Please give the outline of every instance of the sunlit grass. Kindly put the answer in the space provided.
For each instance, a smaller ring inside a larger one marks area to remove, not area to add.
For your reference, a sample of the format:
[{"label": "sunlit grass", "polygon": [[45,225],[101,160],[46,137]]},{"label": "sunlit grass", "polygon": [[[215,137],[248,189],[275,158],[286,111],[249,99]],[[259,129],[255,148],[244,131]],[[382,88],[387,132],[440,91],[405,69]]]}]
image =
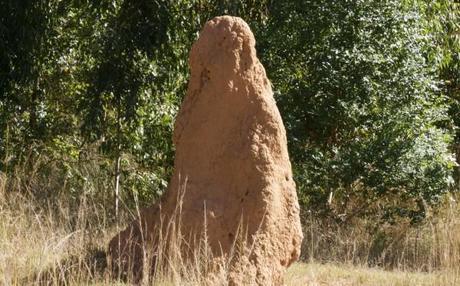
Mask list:
[{"label": "sunlit grass", "polygon": [[307,285],[312,286],[365,286],[369,285],[384,286],[407,286],[460,285],[460,278],[457,273],[446,271],[439,271],[427,273],[425,272],[406,272],[397,270],[387,271],[381,269],[356,266],[343,264],[295,263],[288,271],[285,278],[287,285],[298,286],[303,286]]},{"label": "sunlit grass", "polygon": [[[0,285],[35,285],[39,284],[54,285],[127,285],[112,276],[107,267],[105,253],[109,240],[124,226],[127,219],[122,218],[119,226],[113,223],[112,214],[101,206],[100,202],[92,201],[90,196],[81,198],[77,208],[64,203],[44,203],[23,191],[6,192],[5,177],[0,177]],[[427,223],[416,227],[401,224],[394,226],[388,234],[395,241],[387,247],[385,255],[398,263],[384,265],[385,259],[368,262],[373,237],[365,232],[365,223],[357,224],[347,228],[337,229],[324,229],[313,220],[304,230],[307,238],[304,243],[304,258],[309,257],[310,263],[296,263],[289,268],[285,278],[285,285],[358,285],[393,285],[397,286],[410,285],[460,285],[460,205],[454,200],[450,200],[448,206],[429,219]],[[151,279],[155,285],[206,285],[207,278],[203,270],[207,258],[198,253],[192,262],[187,262],[179,257],[166,267],[169,271],[157,271]],[[218,278],[213,285],[226,285],[225,268]]]}]

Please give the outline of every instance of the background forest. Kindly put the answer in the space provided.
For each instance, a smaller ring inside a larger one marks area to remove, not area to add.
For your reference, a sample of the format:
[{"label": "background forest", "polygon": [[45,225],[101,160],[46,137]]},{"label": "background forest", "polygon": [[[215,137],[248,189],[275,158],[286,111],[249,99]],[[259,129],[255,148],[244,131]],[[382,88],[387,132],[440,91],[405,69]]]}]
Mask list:
[{"label": "background forest", "polygon": [[[0,193],[3,209],[13,201],[29,201],[32,205],[27,211],[37,215],[46,210],[59,216],[66,211],[68,229],[78,229],[81,216],[80,209],[91,199],[94,211],[103,210],[105,227],[122,222],[131,216],[138,206],[149,205],[164,192],[171,174],[174,155],[172,140],[173,122],[185,92],[189,73],[187,59],[190,48],[204,23],[214,16],[226,14],[242,17],[249,25],[256,36],[258,56],[267,70],[288,135],[289,150],[293,166],[306,234],[304,257],[325,260],[346,256],[353,260],[365,257],[366,263],[400,265],[403,258],[423,268],[415,254],[409,258],[387,250],[402,242],[401,238],[415,230],[418,236],[426,225],[445,214],[457,200],[460,181],[458,164],[460,157],[460,5],[452,0],[358,0],[354,1],[298,0],[273,1],[187,0],[59,0],[0,0]],[[355,236],[357,228],[368,250],[364,255],[354,252],[351,258],[346,247],[333,253],[323,246],[334,244],[336,234]],[[454,240],[457,248],[450,250],[460,257],[460,243]],[[431,266],[441,264],[436,257]]]}]

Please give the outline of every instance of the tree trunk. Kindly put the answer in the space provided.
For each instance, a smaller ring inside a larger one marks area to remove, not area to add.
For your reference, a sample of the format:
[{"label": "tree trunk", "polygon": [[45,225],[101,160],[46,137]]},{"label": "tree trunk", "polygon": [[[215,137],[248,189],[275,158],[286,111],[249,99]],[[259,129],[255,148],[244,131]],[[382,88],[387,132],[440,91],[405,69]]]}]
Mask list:
[{"label": "tree trunk", "polygon": [[121,159],[121,155],[119,151],[118,153],[115,164],[115,213],[117,218],[118,218],[119,208],[119,202],[120,182],[120,177]]},{"label": "tree trunk", "polygon": [[120,186],[121,164],[122,149],[121,140],[121,102],[119,97],[117,100],[117,136],[116,140],[117,140],[115,168],[115,212],[117,220],[117,224],[118,222],[119,206],[120,194],[120,190],[121,186]]}]

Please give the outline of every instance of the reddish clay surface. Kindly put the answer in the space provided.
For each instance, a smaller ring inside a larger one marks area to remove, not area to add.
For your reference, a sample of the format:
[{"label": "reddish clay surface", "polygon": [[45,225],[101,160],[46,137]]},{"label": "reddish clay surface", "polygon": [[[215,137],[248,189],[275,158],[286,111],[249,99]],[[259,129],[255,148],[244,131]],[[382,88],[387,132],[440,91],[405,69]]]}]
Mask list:
[{"label": "reddish clay surface", "polygon": [[[204,233],[205,217],[207,240],[216,259],[230,256],[239,231],[244,234],[249,246],[247,256],[234,259],[228,278],[233,285],[281,285],[285,269],[299,257],[302,235],[299,214],[299,207],[287,149],[286,133],[274,99],[270,83],[263,68],[256,55],[254,37],[249,27],[242,19],[228,16],[214,18],[206,23],[191,51],[189,61],[191,73],[187,94],[183,102],[175,124],[174,141],[176,148],[173,177],[160,203],[143,211],[140,220],[133,223],[111,241],[109,252],[114,260],[129,259],[134,272],[139,276],[142,263],[142,250],[135,244],[144,238],[155,246],[160,219],[167,222],[180,207],[181,213],[181,232],[185,238],[198,237]],[[182,194],[183,200],[178,205],[178,199]],[[179,193],[185,184],[185,193]],[[189,243],[194,248],[193,238]],[[127,239],[133,237],[134,244]],[[121,263],[123,269],[127,264]]]}]

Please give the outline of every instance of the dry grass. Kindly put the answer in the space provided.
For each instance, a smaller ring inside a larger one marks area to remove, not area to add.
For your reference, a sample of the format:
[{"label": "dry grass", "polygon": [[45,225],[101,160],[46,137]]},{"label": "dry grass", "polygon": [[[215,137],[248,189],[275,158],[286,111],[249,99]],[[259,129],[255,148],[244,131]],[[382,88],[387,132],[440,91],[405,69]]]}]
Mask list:
[{"label": "dry grass", "polygon": [[[100,270],[105,267],[105,256],[101,250],[113,230],[105,224],[103,220],[99,221],[92,216],[89,222],[87,214],[79,213],[75,223],[70,217],[70,213],[65,210],[56,214],[48,210],[42,210],[33,206],[30,200],[21,196],[14,196],[0,203],[0,285],[23,285],[38,284],[45,281],[56,285],[65,280],[70,284],[88,283],[101,279],[103,274]],[[82,206],[81,210],[92,211],[89,206]]]},{"label": "dry grass", "polygon": [[419,286],[452,285],[450,286],[460,285],[460,277],[454,273],[446,271],[426,272],[406,272],[397,270],[387,271],[377,268],[372,268],[355,266],[344,264],[336,265],[338,264],[297,263],[291,267],[286,275],[286,284],[294,286],[303,286],[307,285],[314,286],[366,286],[370,285],[381,286]]},{"label": "dry grass", "polygon": [[[0,285],[126,285],[116,274],[110,272],[105,253],[109,240],[122,229],[115,224],[110,224],[109,214],[102,206],[83,195],[77,208],[73,208],[66,204],[38,204],[32,195],[21,195],[20,192],[6,193],[6,177],[0,177]],[[187,246],[177,227],[180,223],[180,212],[167,224],[167,233],[162,234],[164,239],[160,238],[154,271],[144,276],[140,284],[167,285],[226,285],[226,276],[229,266],[226,259],[219,260],[218,264],[212,262],[213,272],[211,268],[212,254],[205,240],[199,240],[198,247],[192,255],[192,259],[185,259],[181,250]],[[146,244],[145,249],[144,269],[153,269],[147,262],[152,261],[148,256],[153,253]],[[134,277],[127,277],[128,282],[134,281]],[[132,214],[126,221],[134,218],[136,214]]]},{"label": "dry grass", "polygon": [[[347,226],[325,224],[311,217],[304,220],[305,242],[303,248],[303,259],[311,263],[299,263],[292,266],[286,275],[286,285],[460,285],[460,204],[453,198],[447,198],[442,211],[432,215],[425,224],[415,227],[403,221],[393,225],[383,225],[375,232],[372,221],[358,220]],[[27,194],[36,182],[32,176],[27,177],[28,188],[20,189],[26,179],[23,174],[15,174],[16,178],[7,179],[5,175],[0,174],[0,285],[117,285],[123,285],[108,273],[104,253],[109,240],[120,228],[114,223],[113,212],[92,195],[98,190],[91,190],[80,196],[78,201],[70,203],[66,196],[49,202]],[[179,255],[169,257],[164,264],[158,266],[153,276],[143,282],[147,284],[164,285],[201,285],[205,283],[210,255],[204,247],[196,253],[194,261],[186,261]],[[225,262],[216,278],[216,283],[225,285]],[[125,213],[122,222],[133,218]],[[97,188],[96,184],[88,183],[88,188]],[[60,194],[65,194],[67,190],[61,190]]]},{"label": "dry grass", "polygon": [[460,204],[456,198],[448,196],[436,212],[431,212],[425,222],[418,225],[411,225],[409,221],[402,219],[392,224],[377,224],[373,221],[358,218],[345,224],[331,223],[326,223],[315,218],[307,217],[303,222],[305,237],[302,253],[304,261],[335,262],[358,265],[376,266],[388,270],[431,272],[447,269],[460,274]]}]

